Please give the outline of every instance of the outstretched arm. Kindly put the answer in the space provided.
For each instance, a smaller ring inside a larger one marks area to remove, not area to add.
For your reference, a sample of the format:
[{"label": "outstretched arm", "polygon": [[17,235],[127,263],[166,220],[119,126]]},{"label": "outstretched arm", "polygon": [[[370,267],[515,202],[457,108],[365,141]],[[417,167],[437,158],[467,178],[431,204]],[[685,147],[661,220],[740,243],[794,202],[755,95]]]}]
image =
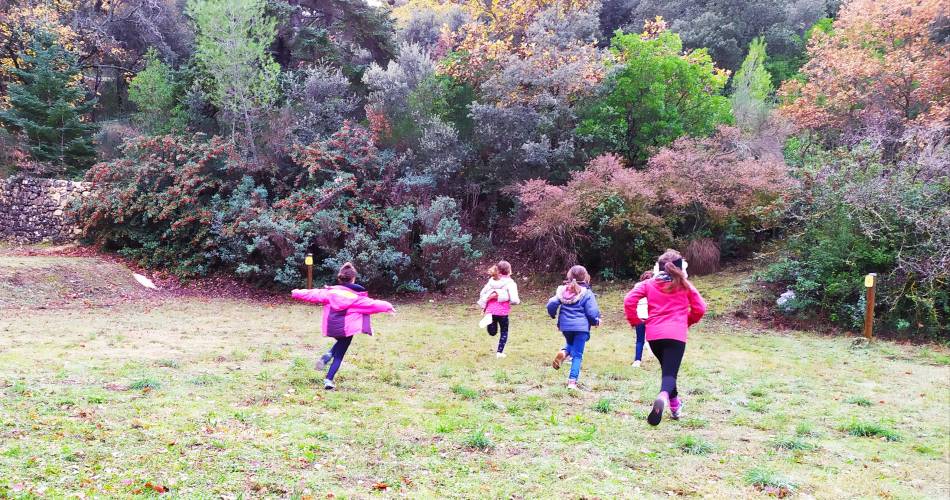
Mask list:
[{"label": "outstretched arm", "polygon": [[360,314],[373,314],[390,312],[394,312],[395,310],[393,305],[387,301],[371,299],[367,297],[363,297],[349,306],[348,310]]},{"label": "outstretched arm", "polygon": [[292,298],[307,302],[319,304],[326,304],[328,299],[327,290],[322,288],[317,289],[296,289],[292,291]]}]

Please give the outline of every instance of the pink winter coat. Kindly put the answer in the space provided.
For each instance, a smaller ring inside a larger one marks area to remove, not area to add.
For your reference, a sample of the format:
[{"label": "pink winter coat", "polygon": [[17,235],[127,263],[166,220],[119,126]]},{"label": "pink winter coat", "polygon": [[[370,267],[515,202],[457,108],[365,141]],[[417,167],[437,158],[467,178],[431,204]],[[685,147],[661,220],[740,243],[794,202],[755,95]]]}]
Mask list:
[{"label": "pink winter coat", "polygon": [[370,315],[374,314],[394,311],[394,307],[388,302],[369,298],[367,292],[358,292],[340,285],[335,285],[317,289],[300,289],[291,291],[294,299],[324,305],[322,327],[324,337],[350,337],[360,333],[372,335]]},{"label": "pink winter coat", "polygon": [[[625,296],[624,309],[627,320],[633,326],[646,323],[646,340],[671,339],[686,342],[688,328],[701,320],[706,311],[706,304],[697,290],[690,283],[687,289],[674,292],[664,291],[669,282],[654,278],[639,283]],[[638,302],[644,297],[647,299],[648,317],[644,320],[637,315]]]}]

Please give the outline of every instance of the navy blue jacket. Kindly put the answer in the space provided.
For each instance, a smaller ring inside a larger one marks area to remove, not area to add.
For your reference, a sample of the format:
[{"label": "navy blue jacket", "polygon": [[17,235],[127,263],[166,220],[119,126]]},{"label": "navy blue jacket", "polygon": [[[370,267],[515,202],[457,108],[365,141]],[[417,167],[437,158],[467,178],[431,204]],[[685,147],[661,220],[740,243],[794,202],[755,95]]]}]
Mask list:
[{"label": "navy blue jacket", "polygon": [[565,285],[558,287],[556,294],[547,302],[547,311],[551,318],[557,318],[558,327],[561,332],[589,332],[591,327],[600,324],[600,311],[593,291],[586,284],[581,284],[583,290],[577,295],[572,294]]}]

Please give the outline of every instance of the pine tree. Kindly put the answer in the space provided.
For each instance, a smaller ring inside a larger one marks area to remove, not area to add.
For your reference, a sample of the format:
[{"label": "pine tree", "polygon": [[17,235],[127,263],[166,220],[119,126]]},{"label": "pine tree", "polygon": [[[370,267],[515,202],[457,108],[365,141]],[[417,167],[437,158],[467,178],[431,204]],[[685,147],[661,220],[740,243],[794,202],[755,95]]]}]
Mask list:
[{"label": "pine tree", "polygon": [[20,68],[11,68],[10,73],[19,81],[10,84],[8,88],[10,109],[0,111],[0,124],[10,132],[26,134],[30,155],[36,162],[49,165],[57,173],[75,173],[90,165],[96,157],[91,138],[95,124],[83,121],[82,117],[91,110],[94,102],[85,98],[85,92],[80,83],[75,56],[64,49],[53,34],[39,30],[34,36],[30,49],[21,52],[19,56],[23,62]]}]

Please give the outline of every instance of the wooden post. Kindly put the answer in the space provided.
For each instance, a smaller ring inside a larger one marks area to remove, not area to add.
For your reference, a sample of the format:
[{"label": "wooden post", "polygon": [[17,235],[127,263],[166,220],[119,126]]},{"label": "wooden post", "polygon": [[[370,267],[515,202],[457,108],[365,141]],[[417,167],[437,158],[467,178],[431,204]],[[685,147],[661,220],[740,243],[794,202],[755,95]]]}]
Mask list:
[{"label": "wooden post", "polygon": [[307,289],[313,289],[313,257],[312,253],[308,253],[305,258],[305,263],[307,267]]},{"label": "wooden post", "polygon": [[866,289],[866,306],[864,326],[864,335],[869,342],[872,340],[873,332],[874,307],[875,303],[876,273],[870,273],[865,278],[864,284]]}]

